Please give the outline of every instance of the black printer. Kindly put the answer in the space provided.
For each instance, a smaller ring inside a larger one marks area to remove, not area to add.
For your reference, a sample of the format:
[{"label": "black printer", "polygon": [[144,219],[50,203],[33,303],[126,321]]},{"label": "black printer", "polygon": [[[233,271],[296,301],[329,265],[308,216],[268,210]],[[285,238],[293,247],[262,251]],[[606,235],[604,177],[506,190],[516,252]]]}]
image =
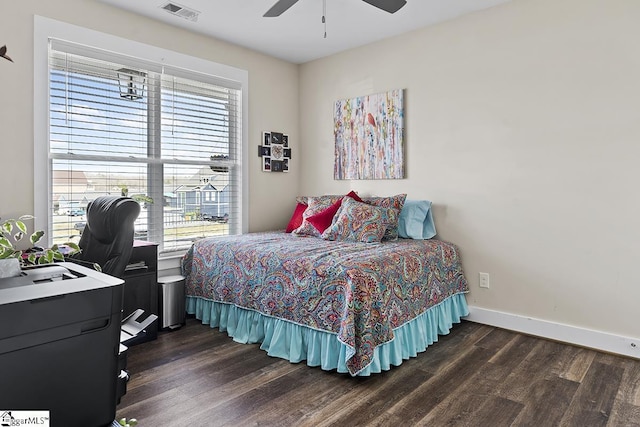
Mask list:
[{"label": "black printer", "polygon": [[126,389],[126,378],[122,366],[124,346],[120,344],[122,309],[123,280],[71,263],[60,263],[23,270],[22,276],[0,279],[0,409],[5,410],[49,410],[51,427],[94,427],[111,425],[115,417],[117,403]]}]

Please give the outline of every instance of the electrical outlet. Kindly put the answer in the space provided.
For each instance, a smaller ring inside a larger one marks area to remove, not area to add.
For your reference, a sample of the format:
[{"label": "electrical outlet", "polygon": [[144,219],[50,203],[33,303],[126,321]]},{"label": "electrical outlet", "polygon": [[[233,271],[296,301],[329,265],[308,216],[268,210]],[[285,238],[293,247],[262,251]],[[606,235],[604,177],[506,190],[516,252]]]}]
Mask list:
[{"label": "electrical outlet", "polygon": [[479,287],[489,289],[490,287],[490,283],[489,274],[487,273],[480,272],[479,275]]}]

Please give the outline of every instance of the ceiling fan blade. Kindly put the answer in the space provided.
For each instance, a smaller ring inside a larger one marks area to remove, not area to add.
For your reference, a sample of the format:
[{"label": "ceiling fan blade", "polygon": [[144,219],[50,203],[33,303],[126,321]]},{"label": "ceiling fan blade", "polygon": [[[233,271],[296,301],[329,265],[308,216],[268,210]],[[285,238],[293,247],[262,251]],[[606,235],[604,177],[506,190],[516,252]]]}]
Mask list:
[{"label": "ceiling fan blade", "polygon": [[299,0],[278,0],[262,17],[278,17],[296,3]]},{"label": "ceiling fan blade", "polygon": [[373,6],[392,14],[396,12],[400,9],[406,4],[406,0],[362,0],[365,2]]}]

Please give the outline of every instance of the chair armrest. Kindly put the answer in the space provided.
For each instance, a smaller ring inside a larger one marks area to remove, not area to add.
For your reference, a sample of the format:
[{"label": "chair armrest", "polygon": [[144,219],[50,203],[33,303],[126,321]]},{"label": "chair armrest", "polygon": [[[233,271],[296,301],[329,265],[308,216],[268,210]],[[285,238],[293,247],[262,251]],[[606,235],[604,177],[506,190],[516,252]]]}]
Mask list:
[{"label": "chair armrest", "polygon": [[98,271],[101,271],[101,266],[95,262],[87,261],[82,260],[71,257],[65,257],[65,261],[75,263],[82,266]]}]

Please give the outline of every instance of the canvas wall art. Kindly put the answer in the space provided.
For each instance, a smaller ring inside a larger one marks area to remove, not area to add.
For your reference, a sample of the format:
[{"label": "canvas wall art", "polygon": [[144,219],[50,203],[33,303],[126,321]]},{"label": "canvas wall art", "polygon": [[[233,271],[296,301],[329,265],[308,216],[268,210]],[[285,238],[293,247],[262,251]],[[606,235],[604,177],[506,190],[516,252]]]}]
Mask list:
[{"label": "canvas wall art", "polygon": [[336,101],[334,115],[335,156],[334,171],[334,178],[338,180],[361,179],[404,179],[404,110],[403,89],[398,89],[376,94]]}]

